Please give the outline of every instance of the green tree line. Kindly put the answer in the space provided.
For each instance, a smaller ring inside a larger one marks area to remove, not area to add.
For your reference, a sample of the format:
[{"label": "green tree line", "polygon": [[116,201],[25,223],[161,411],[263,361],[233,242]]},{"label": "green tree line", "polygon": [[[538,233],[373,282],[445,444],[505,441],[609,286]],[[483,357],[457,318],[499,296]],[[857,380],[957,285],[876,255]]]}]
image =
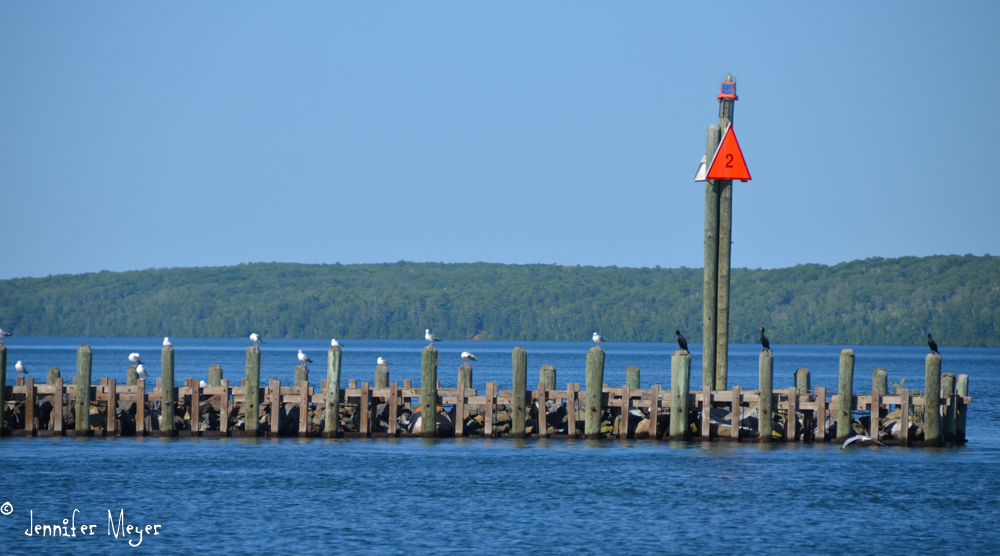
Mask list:
[{"label": "green tree line", "polygon": [[[0,326],[17,334],[59,336],[127,336],[244,337],[255,331],[267,337],[404,339],[421,337],[426,327],[442,338],[516,340],[587,340],[595,329],[613,341],[673,341],[676,328],[694,342],[701,341],[702,270],[539,265],[410,263],[402,262],[381,264],[327,265],[256,263],[225,267],[155,269],[0,280]],[[1000,257],[967,255],[865,259],[829,266],[813,264],[771,270],[733,269],[731,276],[731,342],[756,342],[757,326],[765,326],[773,343],[918,345],[932,332],[943,345],[1000,347]]]}]

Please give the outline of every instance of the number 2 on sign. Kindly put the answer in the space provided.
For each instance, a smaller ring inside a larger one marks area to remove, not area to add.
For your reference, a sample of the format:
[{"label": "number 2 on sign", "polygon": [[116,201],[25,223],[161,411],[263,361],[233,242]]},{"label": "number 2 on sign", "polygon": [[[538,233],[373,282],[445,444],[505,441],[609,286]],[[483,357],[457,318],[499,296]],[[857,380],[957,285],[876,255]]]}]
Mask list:
[{"label": "number 2 on sign", "polygon": [[727,161],[724,167],[727,168],[733,168],[732,163],[734,158],[733,154],[726,154],[725,156]]}]

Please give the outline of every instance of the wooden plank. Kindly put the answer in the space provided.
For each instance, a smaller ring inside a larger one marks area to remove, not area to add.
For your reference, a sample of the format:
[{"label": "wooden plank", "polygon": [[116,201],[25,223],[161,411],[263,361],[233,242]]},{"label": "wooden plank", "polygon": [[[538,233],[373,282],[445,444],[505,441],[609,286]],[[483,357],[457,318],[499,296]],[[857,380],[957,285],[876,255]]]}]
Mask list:
[{"label": "wooden plank", "polygon": [[703,438],[710,439],[710,415],[712,399],[712,390],[703,390],[701,393],[702,402],[701,411],[701,427],[700,436]]},{"label": "wooden plank", "polygon": [[567,432],[570,437],[575,437],[577,433],[576,429],[577,413],[576,408],[577,392],[579,385],[574,383],[569,383],[567,386],[567,400],[566,398],[568,423]]},{"label": "wooden plank", "polygon": [[900,416],[900,424],[902,428],[901,433],[901,439],[904,446],[908,446],[909,438],[909,415],[910,395],[908,389],[902,389],[901,394],[902,400],[900,404],[901,415]]},{"label": "wooden plank", "polygon": [[462,437],[464,433],[465,392],[465,384],[463,381],[459,381],[457,392],[457,398],[455,406],[455,424],[454,428],[456,437]]},{"label": "wooden plank", "polygon": [[191,391],[190,400],[191,405],[189,413],[190,413],[190,425],[189,429],[192,436],[198,436],[200,428],[200,412],[201,386],[199,380],[192,379],[190,386]]},{"label": "wooden plank", "polygon": [[389,408],[389,423],[388,430],[389,434],[394,436],[397,435],[398,422],[398,407],[399,403],[398,394],[398,383],[393,381],[390,385],[390,390],[388,398]]},{"label": "wooden plank", "polygon": [[371,409],[370,406],[370,397],[369,382],[363,382],[360,391],[360,398],[358,411],[360,412],[359,432],[367,437],[370,430],[369,426]]},{"label": "wooden plank", "polygon": [[545,384],[540,381],[535,396],[538,403],[537,416],[536,422],[538,431],[537,432],[538,438],[545,438],[548,436],[547,431],[547,423],[546,406],[545,402],[547,398],[546,395]]},{"label": "wooden plank", "polygon": [[53,411],[54,413],[53,420],[54,430],[57,435],[62,435],[64,430],[63,423],[63,406],[64,402],[63,383],[63,379],[60,377],[55,380],[56,393],[54,397]]},{"label": "wooden plank", "polygon": [[35,430],[36,398],[35,387],[33,378],[27,378],[26,382],[25,403],[25,430],[28,435],[35,435]]},{"label": "wooden plank", "polygon": [[881,393],[877,387],[873,387],[871,398],[870,430],[870,434],[874,439],[879,440],[880,401],[880,395]]},{"label": "wooden plank", "polygon": [[116,430],[115,426],[116,422],[117,396],[116,379],[108,379],[106,388],[108,401],[107,400],[106,423],[105,435],[109,437],[114,437],[116,434]]},{"label": "wooden plank", "polygon": [[272,436],[277,436],[279,429],[280,407],[280,381],[272,377],[269,382],[269,399],[271,403],[271,416],[270,431]]},{"label": "wooden plank", "polygon": [[624,440],[628,438],[629,418],[629,412],[631,405],[631,397],[632,395],[630,385],[626,383],[621,389],[622,393],[620,399],[621,415],[619,423],[619,438]]},{"label": "wooden plank", "polygon": [[138,394],[138,398],[136,402],[136,412],[135,416],[136,430],[136,436],[145,436],[146,432],[145,426],[146,406],[145,379],[140,377],[137,380],[136,386]]},{"label": "wooden plank", "polygon": [[650,425],[649,429],[650,433],[650,438],[655,440],[657,438],[658,430],[658,424],[660,385],[658,384],[653,384],[650,389]]},{"label": "wooden plank", "polygon": [[306,437],[308,434],[308,426],[309,422],[308,411],[310,395],[309,383],[307,379],[298,383],[299,393],[299,426],[298,431],[299,437]]},{"label": "wooden plank", "polygon": [[822,386],[818,386],[814,388],[816,396],[817,404],[816,416],[817,432],[816,441],[821,443],[826,442],[827,426],[826,428],[827,412],[826,388]]},{"label": "wooden plank", "polygon": [[493,435],[493,425],[496,388],[496,382],[488,382],[486,386],[486,403],[484,425],[484,436],[491,439]]},{"label": "wooden plank", "polygon": [[738,441],[739,437],[741,412],[741,386],[733,386],[731,394],[731,420],[730,437]]},{"label": "wooden plank", "polygon": [[788,395],[788,410],[786,424],[786,441],[791,442],[795,442],[797,435],[797,420],[798,390],[795,386],[791,388],[787,389]]},{"label": "wooden plank", "polygon": [[223,393],[220,398],[220,432],[227,435],[229,434],[228,425],[230,410],[230,391],[228,379],[222,379],[221,382]]}]

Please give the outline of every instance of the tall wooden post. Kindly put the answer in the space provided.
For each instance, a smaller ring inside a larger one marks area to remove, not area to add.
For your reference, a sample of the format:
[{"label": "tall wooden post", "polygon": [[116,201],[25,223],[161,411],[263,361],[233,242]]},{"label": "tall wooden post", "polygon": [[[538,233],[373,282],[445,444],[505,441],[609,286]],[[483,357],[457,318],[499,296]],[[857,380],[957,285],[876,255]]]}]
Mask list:
[{"label": "tall wooden post", "polygon": [[841,350],[839,365],[839,375],[837,401],[837,441],[842,442],[853,433],[853,427],[853,378],[855,359],[854,351],[850,349]]},{"label": "tall wooden post", "polygon": [[6,347],[0,342],[0,435],[5,430],[6,426],[5,420],[6,408],[5,389],[6,385],[7,363],[7,354]]},{"label": "tall wooden post", "polygon": [[307,366],[303,364],[300,365],[297,365],[294,369],[294,385],[298,386],[297,385],[302,382],[309,382],[309,370]]},{"label": "tall wooden post", "polygon": [[324,436],[328,438],[336,436],[339,432],[340,378],[341,380],[341,360],[342,352],[340,346],[331,346],[328,351],[326,407],[324,417]]},{"label": "tall wooden post", "polygon": [[175,411],[174,366],[174,352],[172,346],[164,346],[161,352],[161,414],[162,418],[160,428],[161,434],[166,433],[171,436],[175,431],[174,417]]},{"label": "tall wooden post", "polygon": [[127,367],[126,372],[126,384],[129,386],[135,386],[139,378],[137,371],[137,366],[133,365]]},{"label": "tall wooden post", "polygon": [[77,359],[76,388],[75,427],[77,433],[89,434],[90,428],[91,377],[92,365],[92,351],[90,346],[83,345],[78,348]]},{"label": "tall wooden post", "polygon": [[690,410],[690,402],[689,398],[690,388],[690,378],[691,356],[686,350],[675,350],[671,358],[671,400],[669,424],[669,437],[674,440],[683,440],[689,436],[688,417]]},{"label": "tall wooden post", "polygon": [[247,348],[246,357],[245,398],[244,404],[245,418],[245,432],[249,436],[257,436],[259,425],[260,385],[259,386],[260,374],[261,352],[258,346],[251,346]]},{"label": "tall wooden post", "polygon": [[[728,390],[728,353],[730,272],[732,236],[732,180],[720,180],[716,182],[719,193],[718,241],[717,319],[715,390]],[[721,131],[733,123],[734,99],[719,99],[720,104],[719,121]],[[735,82],[735,78],[730,73],[725,80]]]},{"label": "tall wooden post", "polygon": [[527,393],[526,372],[527,367],[526,352],[524,347],[515,347],[512,353],[513,384],[511,410],[511,436],[520,438],[525,436],[526,420]]},{"label": "tall wooden post", "polygon": [[774,403],[773,388],[773,353],[769,350],[761,350],[759,357],[759,380],[758,425],[759,441],[764,442],[771,442],[773,438]]},{"label": "tall wooden post", "polygon": [[208,383],[210,387],[221,387],[221,382],[223,378],[223,368],[219,365],[210,365],[208,372]]},{"label": "tall wooden post", "polygon": [[467,363],[463,363],[459,368],[458,373],[458,384],[463,384],[467,390],[472,388],[472,382],[473,370],[471,365]]},{"label": "tall wooden post", "polygon": [[952,373],[943,373],[941,380],[941,397],[949,400],[949,405],[945,408],[942,428],[943,438],[950,441],[954,440],[956,429],[956,415],[955,410],[956,406],[955,393],[955,382],[956,376]]},{"label": "tall wooden post", "polygon": [[551,391],[556,389],[557,377],[557,372],[555,367],[551,365],[544,365],[540,368],[539,375],[539,379],[540,383],[544,384],[547,391]]},{"label": "tall wooden post", "polygon": [[926,356],[925,363],[924,424],[924,446],[940,446],[942,442],[942,433],[940,413],[941,367],[941,358],[939,354],[930,353]]},{"label": "tall wooden post", "polygon": [[635,366],[629,366],[626,370],[626,382],[630,389],[640,389],[640,369]]},{"label": "tall wooden post", "polygon": [[[959,403],[956,409],[956,441],[966,442],[966,420],[967,408],[964,403]],[[959,374],[957,378],[957,384],[956,388],[958,396],[964,397],[968,396],[968,374]]]},{"label": "tall wooden post", "polygon": [[800,368],[796,370],[794,377],[796,389],[801,393],[807,393],[811,388],[810,372],[805,368]]},{"label": "tall wooden post", "polygon": [[421,368],[421,436],[433,438],[437,436],[437,373],[438,351],[432,344],[423,349],[422,353]]},{"label": "tall wooden post", "polygon": [[375,371],[374,388],[387,388],[389,385],[389,370],[387,365],[377,365]]},{"label": "tall wooden post", "polygon": [[[719,183],[714,180],[705,180],[704,274],[703,281],[703,319],[702,334],[703,354],[702,361],[703,389],[710,390],[715,386],[717,331],[718,258],[719,244],[718,240],[720,192]],[[720,142],[721,128],[715,124],[708,126],[706,137],[706,160],[712,160]]]},{"label": "tall wooden post", "polygon": [[599,438],[601,418],[605,354],[600,347],[595,346],[588,351],[586,359],[586,403],[584,429],[584,438]]}]

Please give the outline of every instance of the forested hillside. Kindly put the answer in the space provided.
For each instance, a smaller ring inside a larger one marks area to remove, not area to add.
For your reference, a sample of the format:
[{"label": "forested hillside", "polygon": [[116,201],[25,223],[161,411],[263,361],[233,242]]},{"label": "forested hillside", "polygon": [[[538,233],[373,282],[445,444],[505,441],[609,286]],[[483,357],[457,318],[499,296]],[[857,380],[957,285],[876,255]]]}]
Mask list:
[{"label": "forested hillside", "polygon": [[[675,328],[697,343],[701,338],[702,270],[538,265],[400,263],[363,265],[245,264],[231,267],[158,269],[0,280],[0,327],[21,335],[237,337],[256,331],[267,337],[420,338],[428,326],[440,337],[523,340],[587,340],[596,329],[613,341],[673,341]],[[758,326],[766,326],[771,342],[889,345],[920,345],[930,330],[943,345],[1000,346],[1000,257],[964,256],[860,260],[833,266],[807,265],[771,270],[732,270],[731,337],[733,342],[754,342]]]}]

